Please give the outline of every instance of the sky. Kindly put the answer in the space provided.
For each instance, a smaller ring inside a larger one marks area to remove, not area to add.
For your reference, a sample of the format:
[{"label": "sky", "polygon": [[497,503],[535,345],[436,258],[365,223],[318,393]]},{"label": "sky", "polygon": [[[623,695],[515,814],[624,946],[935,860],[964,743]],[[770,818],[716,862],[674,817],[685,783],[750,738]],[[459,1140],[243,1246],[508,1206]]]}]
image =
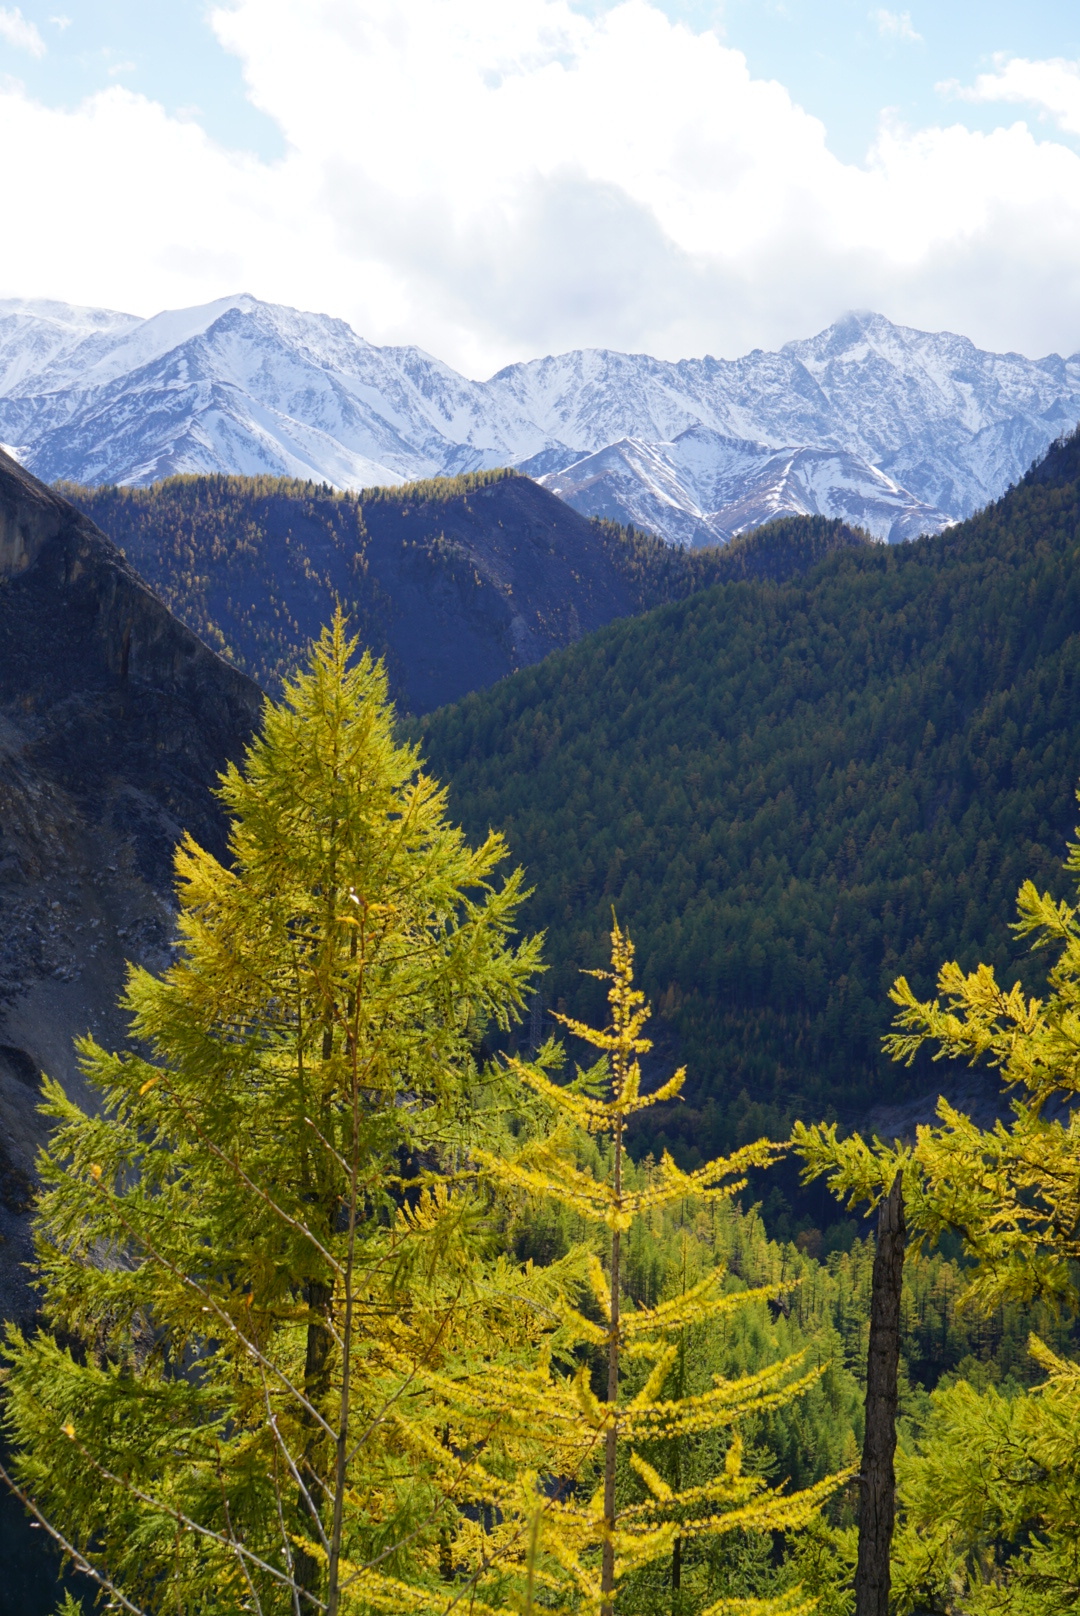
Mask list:
[{"label": "sky", "polygon": [[238,292],[341,317],[372,342],[413,342],[475,377],[517,360],[583,346],[607,346],[675,358],[706,353],[728,357],[812,334],[851,309],[873,309],[902,324],[961,332],[983,347],[1039,355],[1080,350],[1080,9],[1073,0],[914,0],[905,8],[838,0],[90,0],[0,0],[0,148],[5,152],[5,240],[0,262],[0,297],[47,298],[149,314]]}]

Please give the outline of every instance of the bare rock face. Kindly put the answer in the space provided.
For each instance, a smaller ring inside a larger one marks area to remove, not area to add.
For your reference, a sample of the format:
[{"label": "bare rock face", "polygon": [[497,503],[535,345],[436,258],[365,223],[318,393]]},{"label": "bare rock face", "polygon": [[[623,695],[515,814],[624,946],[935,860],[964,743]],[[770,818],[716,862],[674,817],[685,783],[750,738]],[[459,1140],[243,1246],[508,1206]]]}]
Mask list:
[{"label": "bare rock face", "polygon": [[225,824],[212,790],[226,762],[238,759],[257,722],[262,697],[256,685],[220,659],[176,620],[90,520],[0,452],[0,1318],[30,1317],[36,1304],[24,1265],[30,1256],[29,1214],[34,1192],[34,1157],[46,1133],[37,1109],[42,1071],[59,1079],[76,1099],[86,1100],[71,1041],[89,1030],[108,1043],[123,1042],[127,1023],[116,1005],[129,960],[157,969],[167,962],[173,924],[171,851],[184,828],[219,855],[225,852]]}]

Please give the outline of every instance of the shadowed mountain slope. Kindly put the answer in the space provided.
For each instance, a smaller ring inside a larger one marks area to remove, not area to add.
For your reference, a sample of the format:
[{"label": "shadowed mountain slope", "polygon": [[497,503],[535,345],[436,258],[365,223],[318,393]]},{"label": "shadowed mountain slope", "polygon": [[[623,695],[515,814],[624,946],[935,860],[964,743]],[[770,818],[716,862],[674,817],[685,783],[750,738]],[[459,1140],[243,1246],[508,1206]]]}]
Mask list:
[{"label": "shadowed mountain slope", "polygon": [[423,713],[536,662],[615,618],[637,614],[739,570],[802,570],[832,545],[865,542],[865,534],[817,517],[773,524],[752,545],[683,553],[637,530],[583,517],[527,478],[504,470],[346,495],[315,485],[265,478],[174,478],[148,488],[81,489],[65,485],[63,491],[107,531],[178,616],[271,691],[341,602],[362,640],[386,659],[395,698],[408,711]]},{"label": "shadowed mountain slope", "polygon": [[611,620],[653,604],[658,592],[686,593],[693,573],[659,540],[586,520],[526,477],[492,471],[352,495],[289,480],[233,477],[173,478],[148,488],[63,489],[104,528],[179,616],[271,690],[290,669],[341,601],[364,642],[386,658],[395,696],[408,709],[419,713],[492,683]]},{"label": "shadowed mountain slope", "polygon": [[0,1314],[9,1317],[30,1305],[18,1262],[27,1255],[24,1221],[34,1149],[42,1136],[36,1109],[38,1072],[43,1069],[79,1090],[71,1039],[91,1029],[121,1040],[125,1026],[115,1007],[127,958],[156,966],[165,960],[172,926],[172,849],[183,828],[220,854],[224,852],[224,822],[212,794],[218,773],[251,735],[260,709],[260,691],[175,619],[89,519],[0,454],[0,1116]]},{"label": "shadowed mountain slope", "polygon": [[[34,1158],[45,1132],[38,1108],[42,1070],[59,1079],[74,1098],[87,1100],[71,1044],[88,1030],[117,1046],[126,1038],[126,1019],[116,1006],[129,959],[155,969],[166,964],[173,926],[171,849],[184,828],[219,854],[224,853],[225,823],[212,793],[219,771],[240,753],[258,718],[262,697],[253,683],[210,651],[168,612],[114,547],[86,517],[0,452],[0,1319],[27,1318],[35,1306],[24,1265],[31,1256],[29,1224]],[[0,1613],[41,1616],[57,1607],[57,1569],[42,1532],[32,1533],[19,1507],[5,1493],[0,1499]]]}]

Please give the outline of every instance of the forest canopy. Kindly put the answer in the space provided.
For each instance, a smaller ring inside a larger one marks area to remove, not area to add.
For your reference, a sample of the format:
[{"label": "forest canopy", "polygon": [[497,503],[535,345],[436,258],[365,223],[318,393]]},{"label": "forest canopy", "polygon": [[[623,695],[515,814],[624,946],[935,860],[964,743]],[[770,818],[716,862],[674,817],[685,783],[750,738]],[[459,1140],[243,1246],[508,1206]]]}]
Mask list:
[{"label": "forest canopy", "polygon": [[[47,1078],[44,1102],[57,1127],[42,1156],[35,1236],[43,1314],[35,1331],[6,1330],[3,1409],[19,1494],[80,1573],[133,1616],[338,1613],[447,1616],[464,1599],[477,1616],[507,1609],[587,1616],[647,1608],[651,1588],[671,1582],[683,1610],[783,1616],[797,1608],[798,1564],[773,1552],[772,1537],[798,1537],[851,1480],[858,1395],[827,1330],[828,1284],[807,1327],[768,1306],[812,1265],[765,1242],[758,1220],[733,1206],[749,1165],[769,1162],[778,1148],[764,1140],[686,1175],[668,1157],[638,1165],[624,1156],[625,1119],[678,1092],[682,1072],[650,1096],[640,1090],[648,1008],[633,982],[631,941],[612,925],[608,1026],[570,1028],[601,1056],[569,1081],[554,1041],[525,1059],[492,1060],[483,1036],[519,1018],[539,962],[539,939],[514,940],[522,884],[496,832],[473,848],[447,819],[445,794],[394,735],[383,669],[347,640],[339,615],[220,791],[232,819],[227,866],[186,837],[177,852],[178,945],[161,977],[132,966],[125,996],[136,1044],[116,1050],[82,1039],[81,1065],[98,1103],[84,1110]],[[775,1474],[766,1453],[779,1441],[789,1468]]]},{"label": "forest canopy", "polygon": [[865,534],[823,517],[780,520],[723,548],[684,552],[632,527],[584,517],[524,476],[502,469],[353,493],[291,478],[179,475],[148,487],[60,488],[108,534],[180,619],[274,695],[340,604],[367,647],[386,661],[392,695],[407,712],[423,713],[493,681],[617,617],[637,614],[726,576],[788,575],[806,569],[837,546],[871,542]]},{"label": "forest canopy", "polygon": [[[900,886],[924,953],[893,988],[903,1019],[885,1054],[917,1059],[928,1039],[952,1054],[1020,1058],[1001,1016],[1044,1039],[1031,1071],[1072,1053],[1078,937],[1075,915],[1029,885],[1000,988],[986,967],[947,966],[940,984],[969,1009],[970,1036],[919,994],[939,922],[983,955],[992,898],[1033,844],[1015,836],[1041,779],[1044,845],[1051,844],[1053,742],[1069,743],[1076,483],[1042,476],[967,531],[899,553],[848,543],[807,578],[764,575],[706,587],[431,720],[419,734],[428,756],[458,746],[453,806],[394,723],[383,668],[347,643],[340,615],[221,791],[234,820],[228,867],[187,841],[179,852],[180,949],[162,979],[133,971],[127,996],[140,1048],[117,1053],[85,1040],[82,1065],[103,1103],[84,1113],[53,1083],[45,1091],[59,1130],[44,1160],[37,1234],[49,1329],[7,1336],[7,1412],[19,1483],[74,1560],[131,1611],[450,1611],[467,1595],[472,1609],[689,1616],[849,1615],[872,1247],[856,1217],[884,1177],[849,1175],[853,1217],[789,1242],[770,1240],[744,1183],[779,1154],[761,1138],[714,1161],[700,1097],[678,1164],[664,1148],[684,1072],[655,1090],[625,911],[653,957],[662,921],[689,915],[706,935],[705,894],[761,955],[724,980],[725,952],[707,955],[721,1040],[674,976],[658,998],[670,1045],[697,1041],[715,1136],[757,1133],[784,1105],[741,1103],[702,1054],[752,1061],[787,1046],[804,1118],[845,1099],[838,1070],[788,1036],[810,976],[759,922],[802,913],[796,943],[826,935],[815,894],[837,904],[827,945],[871,966],[893,979],[903,932],[859,930],[860,909]],[[1008,1246],[1013,1281],[980,1292],[978,1219],[959,1215],[928,1172],[912,1215],[928,1242],[908,1258],[899,1302],[902,1501],[897,1610],[952,1609],[960,1586],[981,1612],[1001,1609],[999,1568],[1022,1546],[1015,1591],[1070,1609],[1072,1540],[1057,1501],[1033,1483],[1015,1508],[999,1460],[1013,1438],[1041,1464],[1054,1445],[1067,1508],[1074,1491],[1073,1281],[1014,1281],[1029,1247]],[[554,1022],[601,1063],[571,1070],[530,1005],[541,953],[527,875],[495,873],[507,850],[482,797],[471,836],[452,822],[482,768],[512,827],[549,821],[579,856],[608,820],[635,855],[599,893],[580,883],[552,933]],[[1011,987],[1026,930],[1065,941],[1047,1016]],[[1072,1132],[1039,1116],[1041,1099],[1070,1085],[1034,1079],[1023,1144],[1052,1142],[1055,1183],[1076,1154]],[[823,1129],[813,1147],[857,1164],[909,1162]],[[971,1524],[984,1462],[994,1476],[994,1519]],[[994,1147],[943,1112],[977,1169]],[[664,1108],[668,1118],[624,1151],[629,1119]],[[712,847],[727,885],[680,866]],[[551,728],[526,725],[536,690],[548,691]],[[772,535],[804,562],[820,535]],[[838,1016],[833,1029],[872,1043],[870,1022]],[[603,933],[579,923],[588,902],[607,909]]]},{"label": "forest canopy", "polygon": [[419,735],[430,766],[450,783],[454,809],[471,835],[498,824],[535,887],[527,922],[546,933],[545,1003],[575,1014],[592,1014],[595,996],[578,963],[599,953],[612,904],[638,941],[642,978],[692,1075],[688,1105],[668,1113],[650,1140],[706,1153],[805,1114],[858,1116],[877,1100],[924,1092],[942,1076],[922,1056],[909,1073],[891,1066],[880,1045],[889,1021],[888,988],[899,973],[925,994],[942,959],[991,962],[1008,982],[1037,970],[1007,925],[1021,880],[1058,892],[1080,761],[1080,468],[1072,441],[986,511],[940,535],[899,546],[846,547],[800,578],[712,585],[638,619],[614,623],[571,648],[425,720]]}]

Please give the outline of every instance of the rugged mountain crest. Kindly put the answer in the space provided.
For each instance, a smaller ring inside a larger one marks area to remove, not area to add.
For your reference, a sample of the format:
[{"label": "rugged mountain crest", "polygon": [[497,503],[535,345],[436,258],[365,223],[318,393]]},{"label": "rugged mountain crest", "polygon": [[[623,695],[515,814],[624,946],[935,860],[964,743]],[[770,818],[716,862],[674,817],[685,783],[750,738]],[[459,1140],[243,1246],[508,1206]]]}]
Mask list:
[{"label": "rugged mountain crest", "polygon": [[784,516],[822,516],[860,525],[876,536],[894,543],[944,529],[951,519],[932,507],[922,505],[884,473],[856,455],[830,448],[772,449],[766,444],[725,437],[702,426],[693,426],[667,444],[624,439],[561,470],[541,476],[542,485],[579,510],[660,533],[687,547],[722,544],[763,524]]},{"label": "rugged mountain crest", "polygon": [[[512,464],[537,477],[553,477],[577,509],[653,526],[672,542],[714,542],[772,516],[810,511],[868,525],[877,537],[905,538],[969,514],[999,494],[1080,417],[1080,357],[994,355],[953,334],[916,332],[872,314],[849,315],[813,338],[731,360],[704,358],[672,362],[602,350],[580,351],[509,366],[485,382],[469,380],[415,347],[375,347],[342,322],[238,296],[145,319],[54,304],[0,301],[0,436],[36,474],[48,480],[146,484],[178,472],[290,475],[352,489]],[[587,460],[613,453],[616,462],[601,489]],[[736,476],[731,444],[743,445],[745,465]]]}]

